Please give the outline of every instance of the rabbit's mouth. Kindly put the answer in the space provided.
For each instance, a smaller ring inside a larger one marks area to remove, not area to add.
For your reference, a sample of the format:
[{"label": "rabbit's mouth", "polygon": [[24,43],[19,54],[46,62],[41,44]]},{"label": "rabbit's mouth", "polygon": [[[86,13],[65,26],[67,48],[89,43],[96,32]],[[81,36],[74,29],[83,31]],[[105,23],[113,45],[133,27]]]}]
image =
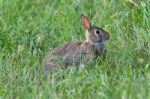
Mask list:
[{"label": "rabbit's mouth", "polygon": [[103,44],[103,40],[97,40],[99,41],[95,41],[94,45],[97,46],[101,46],[99,45]]},{"label": "rabbit's mouth", "polygon": [[94,43],[94,44],[97,50],[101,49],[102,48],[104,44],[103,45],[103,40],[99,40]]}]

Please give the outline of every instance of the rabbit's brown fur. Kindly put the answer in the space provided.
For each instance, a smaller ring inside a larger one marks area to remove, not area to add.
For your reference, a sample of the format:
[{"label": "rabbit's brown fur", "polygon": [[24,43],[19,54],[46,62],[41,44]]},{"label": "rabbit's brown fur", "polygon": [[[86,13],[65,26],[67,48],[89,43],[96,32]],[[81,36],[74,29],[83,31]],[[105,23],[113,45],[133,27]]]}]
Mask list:
[{"label": "rabbit's brown fur", "polygon": [[83,63],[91,61],[93,58],[99,55],[103,52],[104,46],[103,41],[108,39],[109,37],[108,33],[102,29],[101,28],[93,27],[91,25],[87,17],[82,15],[81,18],[81,22],[83,26],[86,30],[86,40],[82,42],[70,42],[63,44],[49,52],[44,62],[43,66],[44,74],[46,74],[54,68],[59,67],[63,68],[69,65],[74,65],[79,66],[80,63]]}]

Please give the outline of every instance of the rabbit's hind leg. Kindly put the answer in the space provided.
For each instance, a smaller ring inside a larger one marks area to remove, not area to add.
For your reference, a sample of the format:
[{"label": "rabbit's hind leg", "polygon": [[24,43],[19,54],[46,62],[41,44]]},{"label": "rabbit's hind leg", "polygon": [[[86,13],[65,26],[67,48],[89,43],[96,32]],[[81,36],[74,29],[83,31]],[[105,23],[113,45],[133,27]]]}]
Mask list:
[{"label": "rabbit's hind leg", "polygon": [[54,62],[49,62],[43,65],[43,74],[46,75],[50,72],[51,72],[55,69],[57,68],[61,68],[62,67],[58,64]]}]

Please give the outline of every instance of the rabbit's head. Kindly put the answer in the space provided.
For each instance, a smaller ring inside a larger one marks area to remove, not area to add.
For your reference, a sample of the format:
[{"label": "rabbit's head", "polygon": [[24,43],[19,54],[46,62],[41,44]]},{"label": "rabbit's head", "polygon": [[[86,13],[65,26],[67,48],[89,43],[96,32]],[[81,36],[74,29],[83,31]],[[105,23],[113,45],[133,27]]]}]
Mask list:
[{"label": "rabbit's head", "polygon": [[93,44],[103,42],[104,40],[108,40],[109,39],[109,35],[108,32],[107,32],[100,28],[92,26],[91,25],[89,20],[88,17],[87,17],[83,15],[81,15],[80,18],[82,26],[86,29],[86,41],[92,43]]}]

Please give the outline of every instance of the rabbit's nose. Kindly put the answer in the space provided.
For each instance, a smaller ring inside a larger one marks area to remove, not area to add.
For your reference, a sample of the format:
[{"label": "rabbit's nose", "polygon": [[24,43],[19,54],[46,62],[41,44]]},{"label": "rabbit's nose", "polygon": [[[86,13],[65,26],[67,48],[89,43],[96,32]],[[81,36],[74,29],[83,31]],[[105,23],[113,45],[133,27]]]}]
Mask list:
[{"label": "rabbit's nose", "polygon": [[108,40],[109,38],[109,34],[107,33],[106,32],[103,36],[103,40]]},{"label": "rabbit's nose", "polygon": [[108,33],[107,34],[106,38],[109,39],[109,37],[110,37]]}]

